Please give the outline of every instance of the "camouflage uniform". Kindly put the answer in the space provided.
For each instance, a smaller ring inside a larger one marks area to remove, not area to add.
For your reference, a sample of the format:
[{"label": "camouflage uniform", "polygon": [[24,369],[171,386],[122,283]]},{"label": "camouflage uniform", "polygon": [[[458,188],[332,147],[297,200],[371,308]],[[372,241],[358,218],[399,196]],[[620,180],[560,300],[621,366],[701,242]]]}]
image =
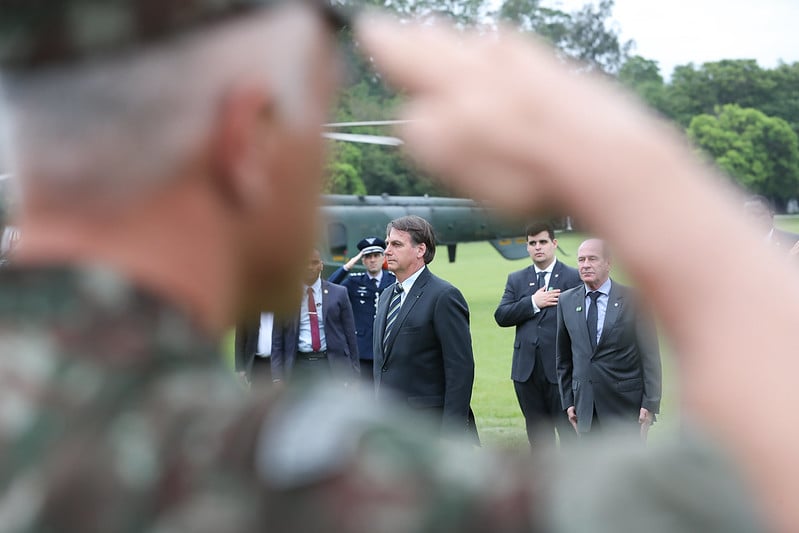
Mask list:
[{"label": "camouflage uniform", "polygon": [[[11,268],[0,274],[0,531],[82,533],[140,531],[245,532],[262,530],[316,532],[639,531],[699,531],[709,523],[728,531],[755,531],[741,492],[718,460],[697,448],[661,453],[655,463],[645,454],[629,454],[615,445],[582,457],[533,461],[528,457],[499,455],[435,439],[414,421],[387,426],[384,420],[397,420],[368,408],[363,400],[326,389],[247,395],[223,366],[213,344],[178,311],[102,269],[45,269],[25,271]],[[583,478],[587,460],[593,461],[596,474]],[[646,501],[645,513],[623,512]],[[571,505],[582,494],[591,505]],[[704,508],[709,493],[715,505]]]},{"label": "camouflage uniform", "polygon": [[[504,456],[437,439],[411,419],[404,423],[373,409],[368,401],[323,389],[245,395],[218,355],[214,344],[185,314],[109,271],[97,267],[20,269],[13,267],[0,271],[0,533],[211,532],[237,533],[250,531],[388,533],[398,532],[635,531],[751,531],[756,528],[736,479],[701,446],[678,446],[660,453],[654,462],[649,454],[628,455],[615,444],[607,454],[592,446],[590,454],[537,457]],[[0,0],[0,62],[8,73],[85,59],[140,45],[275,1],[263,0]],[[603,464],[613,465],[612,475],[603,475]]]},{"label": "camouflage uniform", "polygon": [[[184,315],[106,271],[57,269],[29,270],[8,269],[0,274],[0,477],[0,531],[106,532],[141,531],[243,532],[248,531],[532,531],[532,468],[476,468],[471,448],[445,454],[424,438],[383,426],[378,415],[347,407],[347,398],[337,398],[330,413],[323,410],[331,403],[303,393],[305,400],[276,402],[275,393],[262,398],[244,394],[231,373],[224,368],[214,346]],[[338,394],[319,390],[315,395]]]}]

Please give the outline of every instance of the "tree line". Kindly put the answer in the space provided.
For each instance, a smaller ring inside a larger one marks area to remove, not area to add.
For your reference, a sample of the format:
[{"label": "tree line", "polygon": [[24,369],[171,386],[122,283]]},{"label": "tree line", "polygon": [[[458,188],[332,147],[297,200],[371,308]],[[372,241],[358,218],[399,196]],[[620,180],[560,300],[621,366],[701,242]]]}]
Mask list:
[{"label": "tree line", "polygon": [[[796,96],[799,85],[799,63],[781,64],[771,69],[762,68],[753,59],[730,59],[696,65],[691,63],[675,67],[669,79],[665,79],[656,61],[633,54],[635,42],[621,40],[619,27],[613,21],[613,0],[599,0],[571,13],[549,7],[540,0],[506,0],[498,6],[487,0],[366,0],[357,3],[374,5],[394,12],[402,17],[445,18],[464,28],[484,28],[488,31],[500,24],[510,25],[525,33],[534,33],[550,42],[560,57],[571,62],[578,71],[598,73],[616,80],[634,92],[648,105],[683,131],[701,153],[732,179],[750,192],[769,197],[780,209],[799,196],[799,100]],[[408,162],[398,150],[382,146],[335,142],[328,174],[327,191],[341,194],[444,195],[431,180]],[[403,96],[386,87],[357,50],[349,35],[341,35],[348,68],[346,85],[333,115],[336,122],[393,119]],[[358,128],[357,133],[387,134],[385,128]],[[339,0],[344,5],[356,0]]]}]

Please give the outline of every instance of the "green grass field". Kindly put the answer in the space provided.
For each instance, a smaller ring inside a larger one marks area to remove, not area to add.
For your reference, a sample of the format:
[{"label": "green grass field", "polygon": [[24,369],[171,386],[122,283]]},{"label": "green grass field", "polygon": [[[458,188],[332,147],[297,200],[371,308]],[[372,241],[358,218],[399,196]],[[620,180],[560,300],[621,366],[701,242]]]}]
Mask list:
[{"label": "green grass field", "polygon": [[[471,326],[476,366],[476,373],[472,404],[475,411],[480,432],[485,444],[504,447],[525,447],[526,441],[523,421],[514,393],[510,375],[514,328],[501,328],[496,325],[493,314],[503,292],[507,274],[530,265],[529,259],[510,261],[504,259],[486,242],[458,245],[457,262],[448,264],[444,248],[431,266],[431,271],[460,288],[469,303],[471,314]],[[679,424],[679,412],[678,385],[675,378],[674,363],[670,348],[661,335],[661,348],[664,370],[663,399],[659,421],[650,432],[650,439],[658,440],[676,430]],[[584,235],[573,233],[559,235],[559,245],[563,252],[557,257],[565,263],[576,267],[576,250]],[[799,233],[799,217],[778,217],[777,224],[781,228]],[[226,341],[226,352],[232,358],[232,334]],[[623,273],[616,271],[611,275],[625,283]]]}]

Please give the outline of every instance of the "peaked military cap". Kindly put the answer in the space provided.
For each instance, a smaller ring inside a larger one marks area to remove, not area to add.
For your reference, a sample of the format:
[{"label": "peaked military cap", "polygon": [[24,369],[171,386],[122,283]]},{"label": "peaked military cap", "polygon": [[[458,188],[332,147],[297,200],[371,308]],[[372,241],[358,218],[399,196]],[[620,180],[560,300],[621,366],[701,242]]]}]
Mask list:
[{"label": "peaked military cap", "polygon": [[363,239],[357,243],[357,248],[365,255],[375,253],[384,253],[386,245],[385,241],[379,238],[375,237],[368,237]]},{"label": "peaked military cap", "polygon": [[0,0],[0,68],[19,70],[64,63],[112,53],[162,40],[235,16],[240,16],[259,8],[300,1],[317,8],[332,28],[337,30],[347,26],[347,17],[339,8],[335,8],[326,0]]}]

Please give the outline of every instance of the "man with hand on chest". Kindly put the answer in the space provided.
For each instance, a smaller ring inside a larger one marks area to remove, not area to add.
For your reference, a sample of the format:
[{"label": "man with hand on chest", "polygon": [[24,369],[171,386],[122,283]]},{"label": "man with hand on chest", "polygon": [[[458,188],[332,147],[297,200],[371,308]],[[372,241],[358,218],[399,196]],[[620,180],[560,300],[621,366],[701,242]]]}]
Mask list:
[{"label": "man with hand on chest", "polygon": [[273,381],[332,379],[342,382],[346,386],[352,384],[359,374],[358,348],[355,338],[355,329],[352,308],[345,288],[320,279],[323,264],[319,251],[315,249],[310,256],[303,283],[303,293],[299,311],[296,316],[275,322],[271,357]]},{"label": "man with hand on chest", "polygon": [[534,223],[526,229],[528,252],[533,262],[531,266],[509,274],[504,293],[494,315],[497,324],[502,327],[516,326],[511,375],[519,405],[524,416],[529,443],[532,447],[538,431],[545,429],[551,434],[557,430],[561,443],[574,436],[574,432],[562,407],[555,366],[555,347],[557,328],[557,315],[556,308],[561,291],[573,288],[581,283],[577,270],[562,263],[556,259],[557,242],[552,226],[547,223]]},{"label": "man with hand on chest", "polygon": [[[365,381],[373,382],[373,328],[378,298],[382,291],[396,282],[396,278],[394,274],[384,269],[384,261],[385,241],[376,237],[366,237],[356,244],[360,252],[336,271],[327,280],[331,282],[342,285],[347,289],[353,309],[360,362],[361,376]],[[367,272],[350,273],[350,271],[360,259]]]}]

